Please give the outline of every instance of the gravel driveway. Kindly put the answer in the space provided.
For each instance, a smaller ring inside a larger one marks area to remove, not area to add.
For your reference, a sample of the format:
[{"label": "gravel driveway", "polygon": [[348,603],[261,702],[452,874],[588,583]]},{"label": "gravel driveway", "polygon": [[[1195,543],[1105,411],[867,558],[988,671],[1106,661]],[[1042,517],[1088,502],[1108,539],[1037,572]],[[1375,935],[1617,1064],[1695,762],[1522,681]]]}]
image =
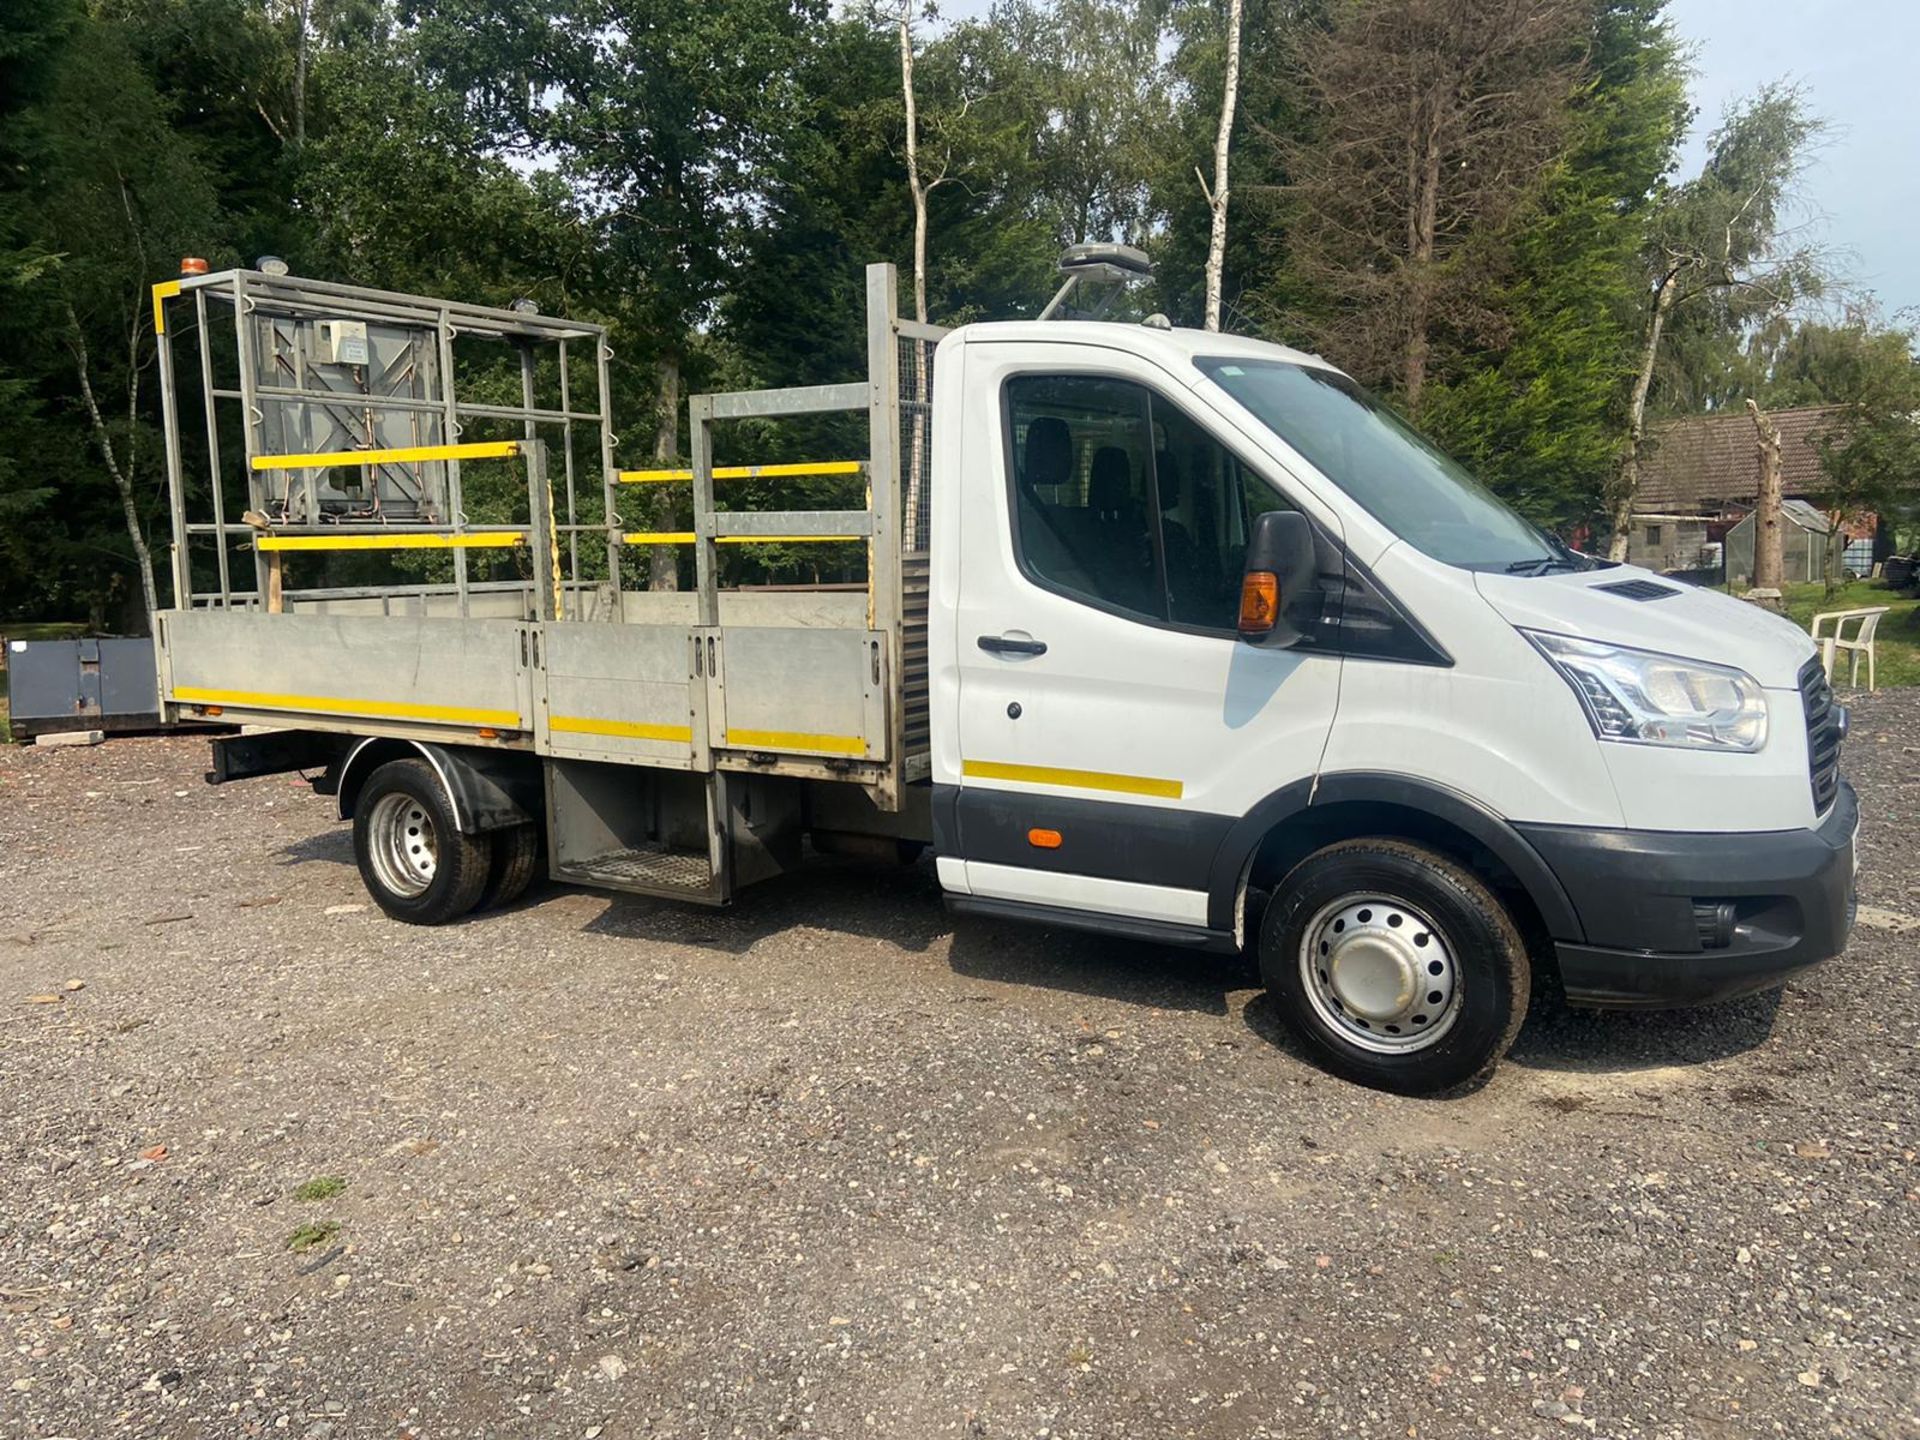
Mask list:
[{"label": "gravel driveway", "polygon": [[549,889],[509,912],[430,932],[393,925],[367,903],[329,804],[289,778],[207,788],[204,741],[122,740],[94,750],[0,751],[0,1430],[10,1436],[1322,1436],[1920,1436],[1920,984],[1920,697],[1862,697],[1847,765],[1863,796],[1863,920],[1846,957],[1774,996],[1700,1012],[1638,1016],[1543,1011],[1488,1087],[1450,1102],[1390,1098],[1324,1078],[1292,1051],[1244,964],[947,917],[930,874],[832,867],[750,891],[726,913]]}]

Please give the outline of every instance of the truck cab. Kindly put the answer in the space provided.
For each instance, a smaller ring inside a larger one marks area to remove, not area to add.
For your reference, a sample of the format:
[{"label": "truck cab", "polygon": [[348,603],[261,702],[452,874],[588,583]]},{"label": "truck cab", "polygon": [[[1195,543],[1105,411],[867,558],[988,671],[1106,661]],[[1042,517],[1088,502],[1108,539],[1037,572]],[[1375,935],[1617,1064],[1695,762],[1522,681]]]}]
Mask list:
[{"label": "truck cab", "polygon": [[1842,948],[1850,920],[1855,799],[1836,771],[1844,721],[1807,637],[1787,621],[1741,601],[1577,554],[1519,516],[1321,358],[1249,339],[1147,326],[1049,322],[969,325],[943,340],[935,370],[932,666],[938,871],[957,908],[1123,931],[1170,944],[1257,949],[1264,979],[1313,1050],[1335,1069],[1382,1084],[1408,1074],[1462,1079],[1518,1025],[1531,979],[1523,955],[1550,953],[1570,1001],[1651,1006],[1720,999],[1768,986]]},{"label": "truck cab", "polygon": [[[1770,987],[1843,949],[1852,917],[1856,801],[1838,771],[1845,723],[1808,636],[1763,609],[1576,552],[1525,520],[1324,359],[1274,344],[1150,323],[1047,319],[942,329],[900,317],[892,267],[868,269],[868,376],[857,383],[691,397],[691,466],[627,471],[614,461],[603,334],[590,324],[247,271],[187,277],[155,289],[180,602],[156,626],[160,691],[170,717],[255,721],[267,731],[215,742],[214,781],[304,769],[337,801],[370,894],[396,920],[437,924],[513,900],[534,877],[716,905],[819,852],[899,856],[927,846],[955,911],[1114,934],[1181,952],[1250,952],[1287,1023],[1323,1066],[1371,1086],[1430,1093],[1473,1083],[1505,1054],[1542,976],[1580,1005],[1653,1006],[1707,1002]],[[729,426],[838,415],[865,423],[858,458],[748,466],[715,461]],[[753,589],[729,582],[730,546],[823,543],[862,558],[854,581]],[[841,489],[838,508],[755,509],[725,498],[728,483],[794,478]],[[191,454],[173,366],[180,317],[200,348],[206,445]],[[690,485],[687,530],[636,530],[631,486]],[[693,548],[690,593],[635,585],[632,554]],[[459,359],[484,340],[506,357],[469,401]],[[352,583],[382,550],[406,561],[381,584]],[[357,551],[352,568],[312,570],[332,550]],[[517,368],[523,403],[500,398]]]}]

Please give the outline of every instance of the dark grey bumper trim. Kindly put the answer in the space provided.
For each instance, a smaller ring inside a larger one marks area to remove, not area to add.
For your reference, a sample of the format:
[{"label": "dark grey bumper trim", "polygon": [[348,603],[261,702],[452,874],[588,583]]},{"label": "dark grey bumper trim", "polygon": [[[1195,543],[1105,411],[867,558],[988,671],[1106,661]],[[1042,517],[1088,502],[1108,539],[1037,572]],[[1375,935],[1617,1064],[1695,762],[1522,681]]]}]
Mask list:
[{"label": "dark grey bumper trim", "polygon": [[[1675,833],[1545,826],[1517,827],[1557,876],[1571,900],[1585,935],[1554,935],[1567,997],[1578,1003],[1615,1006],[1658,1006],[1703,1003],[1764,989],[1841,952],[1851,927],[1853,907],[1853,835],[1858,819],[1857,800],[1844,781],[1828,814],[1816,829],[1751,833]],[[1703,949],[1694,911],[1696,901],[1730,901],[1736,918],[1728,946]]]}]

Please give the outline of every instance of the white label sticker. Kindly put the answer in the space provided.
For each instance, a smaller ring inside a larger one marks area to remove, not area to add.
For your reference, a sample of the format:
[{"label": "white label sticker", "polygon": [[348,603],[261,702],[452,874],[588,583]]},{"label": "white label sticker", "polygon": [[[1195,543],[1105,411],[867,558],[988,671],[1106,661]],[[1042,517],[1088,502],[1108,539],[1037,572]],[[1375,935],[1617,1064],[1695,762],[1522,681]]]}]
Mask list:
[{"label": "white label sticker", "polygon": [[24,652],[27,647],[27,642],[16,640],[11,642],[10,648],[13,652],[20,653]]},{"label": "white label sticker", "polygon": [[1232,365],[1223,365],[1218,368],[1218,373],[1227,376],[1238,377],[1244,375],[1244,370],[1240,367]]}]

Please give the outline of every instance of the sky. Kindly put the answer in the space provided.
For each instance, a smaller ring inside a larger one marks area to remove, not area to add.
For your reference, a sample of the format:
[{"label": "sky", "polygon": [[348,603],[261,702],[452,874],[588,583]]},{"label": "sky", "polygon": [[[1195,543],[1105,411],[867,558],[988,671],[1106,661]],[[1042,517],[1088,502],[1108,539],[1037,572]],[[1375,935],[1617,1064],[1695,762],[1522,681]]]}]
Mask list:
[{"label": "sky", "polygon": [[1803,86],[1810,109],[1827,121],[1830,130],[1803,178],[1802,198],[1809,239],[1828,249],[1837,276],[1852,287],[1874,291],[1889,319],[1904,308],[1910,321],[1920,321],[1920,0],[1670,0],[1668,12],[1677,31],[1693,49],[1692,99],[1700,112],[1681,159],[1680,177],[1697,173],[1709,133],[1727,105],[1772,80],[1789,79]]}]

